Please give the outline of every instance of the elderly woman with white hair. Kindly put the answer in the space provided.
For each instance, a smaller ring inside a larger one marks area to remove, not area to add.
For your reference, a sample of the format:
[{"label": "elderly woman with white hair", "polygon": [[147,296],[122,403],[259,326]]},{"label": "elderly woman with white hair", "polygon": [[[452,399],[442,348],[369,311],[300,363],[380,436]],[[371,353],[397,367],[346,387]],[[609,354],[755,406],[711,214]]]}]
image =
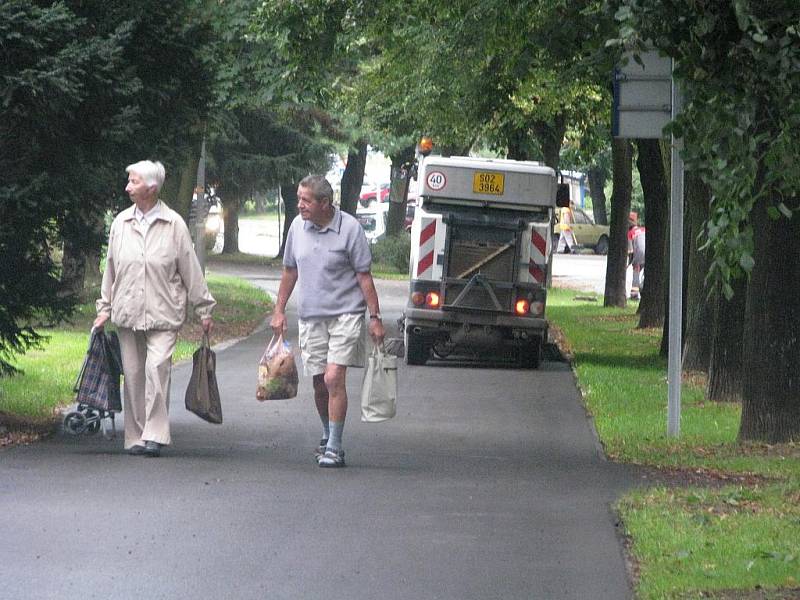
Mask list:
[{"label": "elderly woman with white hair", "polygon": [[216,302],[210,294],[194,251],[188,227],[179,215],[157,197],[166,176],[161,162],[141,161],[127,167],[128,183],[125,190],[134,204],[117,215],[110,228],[106,264],[94,327],[101,330],[109,318],[118,328],[124,374],[125,447],[129,454],[158,457],[162,446],[171,444],[168,414],[172,356],[178,333],[186,318],[188,304],[192,305],[206,333],[210,333],[213,325],[211,314]]}]

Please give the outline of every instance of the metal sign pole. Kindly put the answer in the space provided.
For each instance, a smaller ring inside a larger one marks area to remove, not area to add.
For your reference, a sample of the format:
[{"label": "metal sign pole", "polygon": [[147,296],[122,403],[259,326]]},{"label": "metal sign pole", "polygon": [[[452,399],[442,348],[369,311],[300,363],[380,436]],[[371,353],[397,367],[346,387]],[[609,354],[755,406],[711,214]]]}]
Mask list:
[{"label": "metal sign pole", "polygon": [[[683,245],[683,234],[684,166],[680,155],[681,141],[673,135],[671,139],[671,189],[670,212],[670,255],[669,300],[668,363],[668,406],[667,429],[668,436],[675,437],[680,436],[681,398],[682,334]],[[672,121],[678,116],[681,106],[680,91],[673,74],[672,83]]]},{"label": "metal sign pole", "polygon": [[[680,91],[674,77],[674,62],[654,51],[642,52],[635,61],[632,53],[614,70],[612,116],[612,133],[615,138],[661,138],[664,126],[677,118],[681,108]],[[682,345],[683,231],[683,198],[684,166],[680,156],[681,140],[671,137],[670,253],[669,280],[668,379],[668,412],[667,434],[676,438],[680,433]]]},{"label": "metal sign pole", "polygon": [[[283,199],[282,192],[282,188],[279,184],[278,189],[277,207],[278,223],[278,252],[276,256],[279,256],[283,240],[282,215],[282,207]],[[285,222],[283,226],[285,229]]]},{"label": "metal sign pole", "polygon": [[197,180],[195,189],[196,203],[196,210],[195,227],[196,231],[195,240],[195,251],[203,274],[205,274],[205,264],[206,260],[205,243],[205,225],[208,212],[208,207],[205,196],[205,164],[206,156],[205,141],[203,138],[201,149],[201,154],[197,171]]}]

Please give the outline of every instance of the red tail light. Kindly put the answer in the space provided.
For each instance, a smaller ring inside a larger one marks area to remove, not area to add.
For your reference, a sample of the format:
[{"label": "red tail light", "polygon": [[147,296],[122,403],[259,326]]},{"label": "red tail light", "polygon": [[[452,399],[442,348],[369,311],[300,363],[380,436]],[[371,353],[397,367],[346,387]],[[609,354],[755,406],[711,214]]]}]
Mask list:
[{"label": "red tail light", "polygon": [[515,304],[515,313],[520,316],[527,315],[530,307],[530,302],[526,299],[518,299]]},{"label": "red tail light", "polygon": [[411,302],[416,306],[422,306],[425,302],[425,294],[419,291],[411,293]]},{"label": "red tail light", "polygon": [[426,303],[429,307],[434,308],[438,308],[440,305],[440,296],[438,292],[429,292],[426,296]]}]

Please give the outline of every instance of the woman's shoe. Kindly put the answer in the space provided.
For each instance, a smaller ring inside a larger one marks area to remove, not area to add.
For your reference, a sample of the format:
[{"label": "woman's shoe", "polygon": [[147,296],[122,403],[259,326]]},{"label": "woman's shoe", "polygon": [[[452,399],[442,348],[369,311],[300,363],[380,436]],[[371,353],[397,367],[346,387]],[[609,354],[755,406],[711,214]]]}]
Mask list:
[{"label": "woman's shoe", "polygon": [[146,441],[144,448],[144,455],[150,457],[160,457],[160,452],[161,444],[154,441]]}]

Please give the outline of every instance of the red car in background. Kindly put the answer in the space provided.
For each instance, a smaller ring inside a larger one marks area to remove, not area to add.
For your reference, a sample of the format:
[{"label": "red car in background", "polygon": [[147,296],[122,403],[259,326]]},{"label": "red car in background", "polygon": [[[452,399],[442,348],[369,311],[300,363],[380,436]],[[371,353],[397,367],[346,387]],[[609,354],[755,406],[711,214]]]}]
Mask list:
[{"label": "red car in background", "polygon": [[[360,203],[365,207],[371,202],[376,200],[377,194],[376,186],[372,185],[366,184],[362,186],[359,198]],[[380,191],[379,202],[384,202],[388,201],[390,190],[390,183],[383,183],[378,186]]]}]

